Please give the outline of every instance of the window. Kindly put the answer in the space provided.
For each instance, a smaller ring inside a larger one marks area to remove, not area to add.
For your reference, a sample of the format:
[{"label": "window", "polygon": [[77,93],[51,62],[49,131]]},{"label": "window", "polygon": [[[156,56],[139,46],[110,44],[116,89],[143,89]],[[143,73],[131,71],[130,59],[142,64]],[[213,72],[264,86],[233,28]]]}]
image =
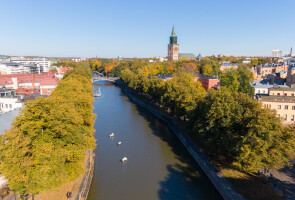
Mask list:
[{"label": "window", "polygon": [[9,108],[12,108],[12,104],[9,104]]},{"label": "window", "polygon": [[258,93],[260,93],[260,90],[258,90]]},{"label": "window", "polygon": [[294,93],[292,93],[291,96],[294,96]]},{"label": "window", "polygon": [[280,93],[277,93],[277,96],[280,96]]},{"label": "window", "polygon": [[291,115],[291,121],[294,121],[294,115]]},{"label": "window", "polygon": [[284,114],[284,119],[287,120],[287,114]]},{"label": "window", "polygon": [[5,104],[5,107],[8,108],[8,104]]},{"label": "window", "polygon": [[288,105],[285,105],[285,110],[288,110]]},{"label": "window", "polygon": [[287,96],[287,93],[283,94],[286,96]]},{"label": "window", "polygon": [[277,109],[281,109],[281,105],[279,105],[278,104]]},{"label": "window", "polygon": [[292,106],[292,110],[295,110],[295,106]]},{"label": "window", "polygon": [[263,93],[265,93],[265,90],[263,90]]}]

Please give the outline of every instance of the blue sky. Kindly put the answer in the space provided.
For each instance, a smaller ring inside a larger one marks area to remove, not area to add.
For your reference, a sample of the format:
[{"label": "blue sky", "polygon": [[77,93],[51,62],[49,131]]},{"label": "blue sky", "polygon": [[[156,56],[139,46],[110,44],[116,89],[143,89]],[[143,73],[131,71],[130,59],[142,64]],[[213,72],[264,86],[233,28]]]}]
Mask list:
[{"label": "blue sky", "polygon": [[295,1],[290,0],[153,0],[0,0],[0,16],[1,20],[0,41],[0,54],[17,55],[55,56],[98,57],[116,57],[120,55],[126,57],[143,57],[166,56],[169,37],[174,23],[181,52],[208,55],[216,54],[256,56],[270,56],[273,49],[282,50],[284,54],[288,54],[292,45],[295,51],[295,17],[294,13]]}]

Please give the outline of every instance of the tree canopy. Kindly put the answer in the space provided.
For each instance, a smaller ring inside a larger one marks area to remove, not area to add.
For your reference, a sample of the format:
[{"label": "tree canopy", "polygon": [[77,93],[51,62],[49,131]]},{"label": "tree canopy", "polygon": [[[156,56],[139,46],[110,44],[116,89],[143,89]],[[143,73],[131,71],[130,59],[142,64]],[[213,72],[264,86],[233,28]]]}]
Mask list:
[{"label": "tree canopy", "polygon": [[95,149],[94,129],[93,128],[95,117],[92,112],[93,108],[92,85],[89,77],[90,69],[83,67],[75,67],[75,69],[68,72],[49,98],[40,97],[33,101],[28,101],[23,109],[13,122],[11,129],[1,136],[0,141],[0,170],[3,176],[8,180],[9,187],[22,195],[27,194],[35,194],[58,187],[62,184],[74,180],[84,172],[85,151],[89,149]]}]

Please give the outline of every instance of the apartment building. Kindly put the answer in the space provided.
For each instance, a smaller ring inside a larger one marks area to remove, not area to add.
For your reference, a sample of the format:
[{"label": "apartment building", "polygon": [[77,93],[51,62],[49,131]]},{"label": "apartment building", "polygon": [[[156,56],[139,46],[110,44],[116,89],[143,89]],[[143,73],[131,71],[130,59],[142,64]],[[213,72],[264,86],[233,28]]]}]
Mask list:
[{"label": "apartment building", "polygon": [[272,57],[279,58],[283,57],[282,56],[282,51],[278,50],[272,50]]},{"label": "apartment building", "polygon": [[277,73],[283,71],[287,71],[288,65],[284,65],[272,64],[267,64],[263,65],[260,65],[256,66],[257,70],[257,74],[261,76],[268,76],[266,75]]},{"label": "apartment building", "polygon": [[273,88],[269,88],[269,95],[267,96],[261,95],[257,95],[257,99],[261,102],[262,102],[263,107],[266,108],[272,109],[277,111],[277,115],[278,117],[282,117],[286,123],[290,123],[294,122],[295,118],[295,88],[292,88],[284,86],[274,86]]},{"label": "apartment building", "polygon": [[221,70],[222,72],[229,69],[238,69],[239,64],[237,63],[224,62],[221,66],[220,68],[220,72]]},{"label": "apartment building", "polygon": [[45,58],[29,58],[31,59],[27,58],[19,57],[13,57],[15,58],[11,58],[11,61],[15,63],[20,63],[24,65],[29,65],[33,64],[37,65],[40,69],[40,73],[44,72],[48,72],[51,67],[51,61]]}]

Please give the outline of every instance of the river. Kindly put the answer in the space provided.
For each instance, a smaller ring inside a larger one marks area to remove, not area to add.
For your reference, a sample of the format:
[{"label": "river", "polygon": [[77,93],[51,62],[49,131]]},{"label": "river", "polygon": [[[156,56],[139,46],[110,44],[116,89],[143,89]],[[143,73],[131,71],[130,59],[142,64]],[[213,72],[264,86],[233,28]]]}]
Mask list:
[{"label": "river", "polygon": [[[130,101],[127,96],[122,93],[120,88],[106,82],[96,82],[100,85],[94,85],[94,89],[100,86],[102,97],[95,97],[94,108],[97,118],[95,124],[97,144],[94,173],[91,186],[87,200],[162,200],[209,199],[221,199],[218,193],[208,179],[201,171],[196,163],[176,137],[164,123],[156,118],[151,114]],[[125,156],[129,159],[125,164],[119,161]],[[113,139],[108,138],[113,131],[115,135]],[[119,140],[123,143],[119,146],[116,144]]]}]

